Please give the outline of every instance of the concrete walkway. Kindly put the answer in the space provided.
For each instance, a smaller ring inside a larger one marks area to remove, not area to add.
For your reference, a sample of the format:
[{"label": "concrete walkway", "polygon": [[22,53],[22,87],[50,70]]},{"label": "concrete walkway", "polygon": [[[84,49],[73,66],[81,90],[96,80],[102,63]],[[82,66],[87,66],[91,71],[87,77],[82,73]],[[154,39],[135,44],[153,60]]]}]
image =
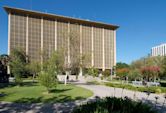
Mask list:
[{"label": "concrete walkway", "polygon": [[[155,108],[156,108],[162,113],[166,113],[166,101],[164,105],[163,104],[165,100],[164,95],[162,94],[159,95],[155,94],[150,94],[148,97],[147,93],[140,92],[136,92],[128,90],[127,90],[120,88],[115,88],[99,85],[77,85],[79,86],[90,90],[94,92],[94,96],[97,96],[102,98],[103,97],[111,96],[120,97],[124,97],[122,98],[127,97],[133,99],[133,100],[142,101],[151,105]],[[157,101],[157,105],[156,102],[156,101],[155,97],[158,97]]]},{"label": "concrete walkway", "polygon": [[[0,112],[3,113],[16,113],[20,112],[33,113],[70,113],[75,106],[85,103],[88,101],[94,101],[96,96],[103,98],[102,97],[110,96],[123,97],[127,96],[128,97],[135,100],[140,100],[149,104],[156,108],[161,112],[159,113],[166,113],[166,102],[164,106],[163,107],[164,99],[163,95],[150,94],[148,97],[146,93],[137,92],[126,90],[121,90],[123,89],[117,88],[113,88],[105,86],[99,85],[88,85],[84,83],[73,83],[79,86],[90,90],[94,92],[94,96],[89,98],[85,100],[81,100],[72,102],[61,103],[47,104],[26,104],[12,103],[0,102]],[[157,101],[157,105],[155,104],[156,102],[155,96],[156,97],[160,98]],[[122,92],[123,91],[123,94]]]}]

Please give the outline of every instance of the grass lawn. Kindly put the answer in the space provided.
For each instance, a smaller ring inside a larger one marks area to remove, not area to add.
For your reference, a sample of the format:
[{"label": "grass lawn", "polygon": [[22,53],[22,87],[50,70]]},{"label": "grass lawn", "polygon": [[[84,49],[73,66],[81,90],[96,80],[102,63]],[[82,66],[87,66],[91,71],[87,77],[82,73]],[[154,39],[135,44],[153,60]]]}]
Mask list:
[{"label": "grass lawn", "polygon": [[23,86],[19,86],[21,87],[11,85],[7,87],[0,88],[0,101],[14,102],[19,103],[43,103],[62,102],[71,101],[80,99],[84,99],[89,97],[93,95],[94,94],[90,91],[86,89],[69,84],[65,86],[64,84],[58,84],[56,88],[52,90],[52,92],[48,94],[45,87],[44,87],[37,83],[26,82]]}]

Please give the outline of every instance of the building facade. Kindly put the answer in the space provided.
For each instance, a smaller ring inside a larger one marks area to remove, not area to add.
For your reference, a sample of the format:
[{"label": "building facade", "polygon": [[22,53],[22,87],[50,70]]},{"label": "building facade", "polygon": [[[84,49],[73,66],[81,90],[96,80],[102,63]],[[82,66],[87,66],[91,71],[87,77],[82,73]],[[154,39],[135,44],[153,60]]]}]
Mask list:
[{"label": "building facade", "polygon": [[151,52],[151,56],[166,56],[166,42],[165,44],[157,45],[159,46],[152,47]]},{"label": "building facade", "polygon": [[[90,61],[86,62],[86,67],[92,67],[104,70],[107,69],[112,69],[112,67],[116,65],[116,30],[118,26],[98,22],[90,21],[79,19],[68,17],[45,13],[15,8],[8,7],[4,7],[8,14],[8,54],[15,48],[21,48],[26,51],[26,53],[31,59],[36,60],[42,60],[40,54],[39,56],[39,51],[46,50],[48,57],[54,51],[59,50],[64,47],[70,46],[69,35],[70,33],[74,33],[77,37],[79,39],[79,43],[80,47],[78,51],[81,54],[88,54]],[[71,61],[70,53],[68,53],[68,61]]]}]

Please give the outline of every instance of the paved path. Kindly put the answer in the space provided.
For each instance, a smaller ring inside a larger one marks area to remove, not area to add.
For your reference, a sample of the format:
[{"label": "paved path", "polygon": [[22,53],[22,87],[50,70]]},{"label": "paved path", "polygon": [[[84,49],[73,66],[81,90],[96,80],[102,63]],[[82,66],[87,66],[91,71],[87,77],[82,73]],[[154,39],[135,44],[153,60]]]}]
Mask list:
[{"label": "paved path", "polygon": [[[146,93],[136,92],[131,91],[127,90],[123,90],[123,95],[122,93],[122,89],[118,88],[113,88],[105,86],[99,85],[89,85],[82,83],[74,83],[79,86],[90,90],[94,92],[94,96],[86,100],[82,100],[71,102],[62,103],[46,104],[24,104],[12,103],[0,102],[0,112],[3,113],[15,113],[19,112],[34,113],[67,113],[71,112],[74,107],[80,104],[84,103],[88,101],[93,101],[95,96],[102,97],[110,96],[123,97],[127,96],[132,99],[139,100],[143,101],[154,106],[155,108],[155,101],[156,103],[155,97],[157,96],[160,98],[157,100],[157,104],[156,108],[160,110],[161,113],[166,113],[166,103],[163,107],[163,104],[164,100],[163,95],[160,95],[152,94],[148,97]],[[135,93],[135,97],[134,95]]]}]

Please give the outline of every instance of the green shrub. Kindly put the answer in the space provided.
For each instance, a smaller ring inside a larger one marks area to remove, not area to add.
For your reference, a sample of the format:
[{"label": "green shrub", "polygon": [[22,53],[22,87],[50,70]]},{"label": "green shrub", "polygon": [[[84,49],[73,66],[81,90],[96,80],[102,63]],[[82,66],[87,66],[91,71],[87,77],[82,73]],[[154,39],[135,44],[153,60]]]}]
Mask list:
[{"label": "green shrub", "polygon": [[88,69],[88,74],[94,77],[97,77],[99,74],[99,70],[93,67]]},{"label": "green shrub", "polygon": [[105,83],[105,85],[111,87],[124,88],[130,90],[139,91],[144,92],[157,93],[166,93],[166,88],[164,87],[157,87],[153,86],[149,87],[137,87],[127,84],[118,84],[112,83],[108,82],[110,83]]},{"label": "green shrub", "polygon": [[160,84],[162,87],[166,87],[166,82],[160,82]]},{"label": "green shrub", "polygon": [[39,80],[40,84],[47,88],[48,94],[51,90],[51,88],[55,87],[57,83],[55,76],[52,75],[46,72],[40,72],[39,76]]},{"label": "green shrub", "polygon": [[104,77],[109,77],[111,75],[111,71],[110,70],[106,70],[102,72],[102,75],[104,75]]},{"label": "green shrub", "polygon": [[155,93],[161,93],[162,92],[160,88],[157,88],[155,91]]},{"label": "green shrub", "polygon": [[153,110],[150,106],[141,102],[139,102],[133,101],[127,98],[121,99],[123,98],[107,97],[106,98],[97,100],[98,101],[92,102],[88,102],[87,104],[83,105],[80,106],[75,108],[72,113],[157,113],[157,111]]}]

